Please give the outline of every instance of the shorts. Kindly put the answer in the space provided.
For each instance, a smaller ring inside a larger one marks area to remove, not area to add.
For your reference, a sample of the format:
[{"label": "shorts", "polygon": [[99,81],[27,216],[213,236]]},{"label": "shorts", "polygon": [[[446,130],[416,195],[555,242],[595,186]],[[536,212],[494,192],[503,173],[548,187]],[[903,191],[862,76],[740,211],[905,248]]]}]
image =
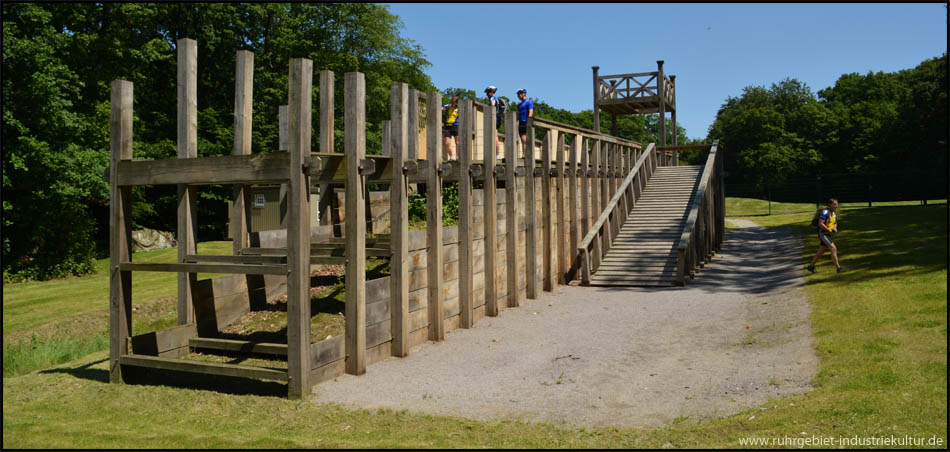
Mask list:
[{"label": "shorts", "polygon": [[526,135],[526,123],[523,123],[519,122],[518,130],[520,135]]},{"label": "shorts", "polygon": [[496,130],[499,130],[501,126],[502,121],[502,117],[500,116],[496,116]]},{"label": "shorts", "polygon": [[455,125],[447,126],[442,129],[442,138],[456,137],[459,136],[459,124],[453,124]]},{"label": "shorts", "polygon": [[819,232],[818,234],[819,242],[819,246],[825,246],[830,248],[833,244],[834,244],[830,235],[824,232]]}]

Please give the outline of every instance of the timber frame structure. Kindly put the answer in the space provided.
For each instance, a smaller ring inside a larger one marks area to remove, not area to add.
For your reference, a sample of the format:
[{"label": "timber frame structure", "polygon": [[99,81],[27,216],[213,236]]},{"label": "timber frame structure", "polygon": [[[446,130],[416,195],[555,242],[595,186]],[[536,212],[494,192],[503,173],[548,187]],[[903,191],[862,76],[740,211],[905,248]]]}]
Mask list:
[{"label": "timber frame structure", "polygon": [[[311,151],[312,61],[300,58],[290,60],[286,150],[254,155],[250,154],[253,53],[239,50],[236,57],[234,155],[197,158],[197,47],[193,39],[178,40],[178,159],[138,161],[132,159],[133,83],[119,79],[111,83],[110,248],[110,381],[124,383],[128,366],[286,382],[289,398],[307,397],[315,384],[343,373],[362,375],[368,365],[390,356],[407,357],[411,347],[427,341],[443,341],[447,330],[472,327],[476,322],[583,276],[604,253],[656,167],[676,164],[652,143],[644,149],[639,143],[538,118],[529,119],[525,159],[516,139],[504,140],[504,159],[495,160],[495,111],[489,105],[467,100],[460,103],[461,130],[459,146],[459,161],[442,162],[440,116],[426,115],[426,160],[416,159],[420,101],[433,113],[441,110],[441,94],[411,91],[405,83],[392,84],[390,125],[381,155],[366,155],[365,79],[359,71],[344,74],[344,152],[332,152],[334,73],[320,70],[319,152]],[[131,247],[132,186],[163,185],[178,186],[178,260],[173,263],[135,263]],[[137,271],[163,271],[178,273],[178,327],[132,337],[132,274]],[[233,184],[233,255],[203,255],[196,252],[195,186]],[[310,268],[320,264],[345,264],[345,335],[311,342]],[[221,339],[219,330],[263,301],[281,294],[285,283],[287,299],[287,344]],[[287,201],[286,230],[248,234],[246,186],[260,183],[285,184]],[[322,235],[310,226],[310,186],[344,185],[347,217],[342,238]],[[391,233],[367,239],[364,190],[367,183],[390,185]],[[196,348],[286,356],[287,369],[184,360],[180,358]],[[410,231],[408,227],[408,184],[427,184],[427,230]],[[443,182],[459,183],[459,226],[442,227],[441,189]],[[390,276],[366,281],[366,256],[390,258]],[[507,130],[517,130],[516,115],[510,109],[504,118]],[[223,273],[235,276],[198,280],[197,272]],[[480,144],[484,160],[473,160],[473,149]],[[701,262],[711,248],[692,255]],[[704,241],[718,250],[718,238]],[[474,127],[476,119],[484,123],[480,132]],[[535,129],[545,137],[536,143]]]},{"label": "timber frame structure", "polygon": [[[671,135],[670,144],[677,146],[676,119],[676,104],[675,75],[667,76],[664,72],[664,60],[657,60],[657,71],[614,75],[599,76],[599,66],[592,66],[594,87],[593,98],[593,112],[594,130],[600,132],[600,110],[612,115],[611,135],[617,135],[617,117],[621,115],[659,113],[659,147],[667,147],[666,112],[671,114]],[[678,164],[678,150],[673,150],[674,158],[674,166]]]}]

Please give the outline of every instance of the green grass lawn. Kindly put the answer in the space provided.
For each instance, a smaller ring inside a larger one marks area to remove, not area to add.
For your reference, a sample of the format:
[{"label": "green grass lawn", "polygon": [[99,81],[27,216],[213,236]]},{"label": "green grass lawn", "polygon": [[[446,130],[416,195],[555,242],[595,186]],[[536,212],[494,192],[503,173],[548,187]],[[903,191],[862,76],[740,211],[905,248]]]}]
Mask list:
[{"label": "green grass lawn", "polygon": [[805,273],[804,266],[816,249],[809,224],[814,205],[803,212],[748,218],[764,226],[793,226],[805,237],[801,256],[819,365],[813,392],[769,401],[756,408],[726,418],[705,422],[686,420],[656,430],[582,429],[512,420],[489,422],[388,410],[360,410],[286,399],[284,385],[262,383],[252,392],[249,384],[186,377],[173,386],[108,384],[107,352],[97,352],[60,366],[3,379],[3,447],[8,448],[339,448],[348,447],[403,448],[505,448],[658,448],[668,444],[678,448],[737,448],[742,437],[924,437],[943,441],[929,448],[947,448],[947,205],[928,206],[911,205],[839,210],[840,234],[835,238],[847,273],[835,274],[826,256],[815,275]]}]

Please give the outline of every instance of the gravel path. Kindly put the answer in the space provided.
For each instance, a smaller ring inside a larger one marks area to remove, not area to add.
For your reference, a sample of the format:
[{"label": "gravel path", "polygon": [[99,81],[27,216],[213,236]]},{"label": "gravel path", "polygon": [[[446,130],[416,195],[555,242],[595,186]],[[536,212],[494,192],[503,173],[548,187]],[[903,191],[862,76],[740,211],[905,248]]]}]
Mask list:
[{"label": "gravel path", "polygon": [[487,420],[512,418],[588,427],[656,427],[683,416],[693,420],[730,415],[760,405],[775,397],[808,392],[817,368],[817,357],[812,345],[808,305],[802,290],[801,241],[789,230],[760,228],[750,223],[732,224],[743,229],[728,230],[722,252],[685,288],[620,288],[560,287],[555,294],[544,293],[538,300],[526,300],[520,308],[503,311],[498,317],[481,319],[473,329],[449,332],[442,343],[429,342],[415,347],[407,358],[391,358],[370,366],[362,377],[345,375],[314,387],[314,400],[364,408],[382,407]]}]

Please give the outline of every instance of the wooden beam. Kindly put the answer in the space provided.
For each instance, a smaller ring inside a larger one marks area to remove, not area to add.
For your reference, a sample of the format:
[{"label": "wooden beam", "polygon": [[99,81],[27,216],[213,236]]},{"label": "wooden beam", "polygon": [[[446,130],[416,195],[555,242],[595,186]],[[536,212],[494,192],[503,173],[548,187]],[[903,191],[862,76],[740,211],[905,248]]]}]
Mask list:
[{"label": "wooden beam", "polygon": [[232,364],[200,362],[169,358],[165,358],[142,355],[125,355],[120,358],[120,364],[124,365],[204,374],[208,374],[264,380],[288,381],[288,372],[274,369]]},{"label": "wooden beam", "polygon": [[118,162],[119,167],[118,186],[161,185],[184,184],[192,185],[213,184],[225,184],[282,182],[287,180],[287,170],[289,163],[289,155],[285,152],[277,152],[269,154],[239,155],[206,157],[189,161],[181,159]]},{"label": "wooden beam", "polygon": [[[588,175],[589,167],[589,150],[588,141],[585,137],[581,142],[580,150],[581,154],[580,181],[581,217],[578,238],[585,236],[588,233],[590,225],[590,216],[591,194]],[[581,275],[582,282],[589,283],[590,277],[590,271],[589,254],[585,249],[580,258],[580,264],[584,271],[586,271],[586,275]],[[575,253],[578,248],[574,247]]]},{"label": "wooden beam", "polygon": [[346,176],[345,204],[347,219],[345,223],[346,251],[347,258],[345,284],[346,295],[345,312],[345,340],[346,358],[345,369],[347,374],[360,375],[365,374],[366,360],[365,261],[365,225],[364,192],[365,188],[364,181],[358,170],[359,163],[365,156],[365,75],[358,72],[345,73],[345,132],[345,151],[347,167]]},{"label": "wooden beam", "polygon": [[555,158],[557,162],[556,177],[556,192],[555,196],[557,207],[557,230],[556,243],[557,249],[556,266],[556,277],[557,284],[564,285],[567,283],[565,275],[567,270],[566,265],[568,259],[567,254],[567,225],[568,217],[566,209],[567,203],[567,195],[565,185],[565,171],[566,167],[565,138],[565,134],[559,134],[555,151]]},{"label": "wooden beam", "polygon": [[576,135],[571,148],[569,164],[568,195],[569,205],[567,218],[570,224],[568,229],[569,237],[569,242],[566,251],[568,254],[567,280],[569,281],[575,277],[578,236],[579,232],[578,227],[578,172],[579,168],[578,161],[578,154],[582,151],[581,144],[584,139],[583,135]]},{"label": "wooden beam", "polygon": [[[517,307],[520,303],[518,280],[519,261],[518,256],[518,241],[517,218],[518,214],[517,203],[516,171],[517,167],[517,157],[520,145],[519,138],[506,141],[505,148],[505,169],[506,221],[506,262],[507,284],[507,307]],[[518,126],[515,110],[508,109],[506,113],[506,130],[516,131]],[[513,132],[513,137],[518,137]]]},{"label": "wooden beam", "polygon": [[495,126],[496,110],[488,107],[483,116],[483,125],[485,132],[485,139],[483,157],[483,175],[484,179],[483,192],[484,255],[483,259],[484,263],[485,305],[485,316],[498,316],[497,291],[495,284],[494,271],[496,265],[497,215],[496,196],[496,182],[494,170],[495,166],[495,149],[497,137],[497,130]]},{"label": "wooden beam", "polygon": [[207,338],[193,337],[188,340],[187,345],[193,348],[249,353],[257,353],[287,356],[288,352],[288,348],[287,344],[259,342],[240,340],[234,340],[214,338]]},{"label": "wooden beam", "polygon": [[[441,276],[442,264],[443,221],[442,216],[442,180],[440,170],[442,161],[440,115],[427,113],[426,140],[429,173],[426,187],[427,223],[426,241],[427,245],[427,274],[428,286],[427,301],[428,329],[427,336],[430,341],[444,341],[443,281]],[[437,92],[427,94],[427,112],[436,112],[440,111],[442,99],[441,94]]]},{"label": "wooden beam", "polygon": [[[319,152],[327,154],[334,152],[334,123],[335,119],[334,108],[334,72],[327,70],[321,70],[319,74],[320,107],[319,112],[320,116],[319,123]],[[330,224],[332,217],[332,206],[336,206],[336,193],[328,183],[319,184],[319,195],[318,208],[319,224],[324,225]]]},{"label": "wooden beam", "polygon": [[[239,50],[236,54],[235,94],[234,117],[234,155],[251,155],[251,143],[253,92],[253,73],[254,53],[246,50]],[[238,254],[241,250],[249,245],[250,218],[251,214],[247,190],[243,184],[233,186],[231,215],[230,222],[232,231],[233,249],[233,254]]]},{"label": "wooden beam", "polygon": [[552,204],[551,185],[551,155],[556,144],[558,131],[553,129],[547,129],[542,149],[542,220],[544,227],[542,250],[543,254],[542,262],[543,274],[542,289],[549,292],[553,290],[553,285],[556,280],[554,269],[554,265],[552,249],[554,242]]},{"label": "wooden beam", "polygon": [[526,299],[538,299],[537,254],[537,208],[534,171],[535,167],[535,139],[533,123],[533,118],[529,116],[527,126],[526,142],[525,175],[525,202],[526,240],[525,245],[526,267]]},{"label": "wooden beam", "polygon": [[[197,157],[197,46],[194,40],[183,38],[177,41],[178,82],[177,157],[181,159],[192,159]],[[197,230],[197,194],[194,186],[178,185],[177,226],[177,248],[179,263],[187,254],[196,254]],[[179,273],[177,280],[177,301],[178,325],[194,323],[194,311],[191,287],[197,282],[196,273]]]},{"label": "wooden beam", "polygon": [[118,187],[119,161],[132,160],[133,122],[133,82],[121,80],[113,80],[110,87],[110,101],[111,105],[110,122],[110,265],[110,362],[109,369],[111,382],[119,383],[124,381],[119,363],[119,358],[129,353],[128,342],[132,329],[132,313],[131,272],[119,270],[120,264],[132,260],[131,187]]},{"label": "wooden beam", "polygon": [[312,110],[312,61],[304,58],[291,59],[289,78],[289,148],[290,160],[287,205],[287,246],[288,250],[287,283],[288,391],[289,398],[304,398],[311,392],[310,334],[311,316],[310,287],[310,186],[308,177],[302,169],[305,159],[310,157],[311,150]]},{"label": "wooden beam", "polygon": [[[470,168],[474,147],[473,137],[471,133],[475,122],[473,105],[471,100],[462,100],[460,107],[459,124],[460,132],[458,155],[460,166],[458,193],[459,198],[458,213],[458,233],[459,243],[465,245],[459,247],[459,306],[460,310],[459,317],[460,328],[472,328],[474,321],[473,314],[472,290],[473,264],[472,245],[473,241],[472,230],[472,181],[470,173]],[[437,273],[436,277],[441,279],[442,275]]]},{"label": "wooden beam", "polygon": [[[603,143],[598,140],[594,140],[592,144],[591,155],[591,169],[593,173],[591,180],[591,213],[600,216],[602,211],[601,194],[602,166],[600,149]],[[603,257],[600,238],[594,239],[593,250],[590,256],[590,272],[596,271]],[[592,227],[588,231],[589,235],[593,229]],[[594,231],[595,236],[601,232]]]},{"label": "wooden beam", "polygon": [[391,87],[391,105],[390,114],[392,131],[390,135],[393,173],[393,180],[390,186],[390,204],[391,246],[392,254],[390,272],[391,330],[392,336],[391,355],[399,357],[407,356],[409,352],[408,335],[409,322],[408,239],[408,182],[402,169],[408,155],[408,85],[404,83],[393,83]]}]

